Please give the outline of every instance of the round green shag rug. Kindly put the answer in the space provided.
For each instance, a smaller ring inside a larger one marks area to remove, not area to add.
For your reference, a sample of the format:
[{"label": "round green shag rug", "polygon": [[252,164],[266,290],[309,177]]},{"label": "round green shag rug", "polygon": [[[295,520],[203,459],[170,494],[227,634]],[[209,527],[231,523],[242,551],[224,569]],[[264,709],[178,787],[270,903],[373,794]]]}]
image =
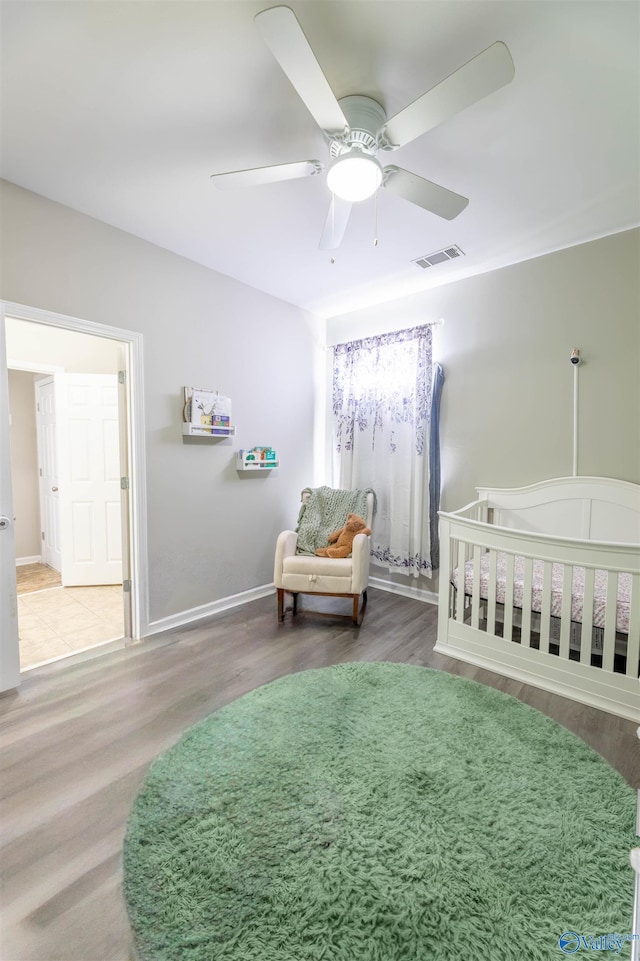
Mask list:
[{"label": "round green shag rug", "polygon": [[[132,810],[125,842],[125,894],[139,961],[462,961],[547,961],[564,957],[578,944],[570,936],[589,938],[630,931],[633,890],[629,853],[634,844],[635,791],[600,756],[564,728],[514,698],[480,684],[429,669],[392,663],[350,663],[288,676],[249,693],[196,725],[153,764]],[[612,955],[581,945],[590,957]]]}]

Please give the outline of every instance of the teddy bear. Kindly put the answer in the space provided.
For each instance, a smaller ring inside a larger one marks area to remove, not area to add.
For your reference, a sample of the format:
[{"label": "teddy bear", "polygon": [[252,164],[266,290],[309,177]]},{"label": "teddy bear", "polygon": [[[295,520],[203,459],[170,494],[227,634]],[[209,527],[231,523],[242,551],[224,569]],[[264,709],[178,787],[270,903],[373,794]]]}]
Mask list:
[{"label": "teddy bear", "polygon": [[365,520],[358,515],[351,513],[348,514],[345,526],[329,535],[328,539],[330,546],[316,549],[316,555],[334,558],[346,558],[351,554],[353,541],[356,534],[362,533],[369,536],[372,532],[366,525]]}]

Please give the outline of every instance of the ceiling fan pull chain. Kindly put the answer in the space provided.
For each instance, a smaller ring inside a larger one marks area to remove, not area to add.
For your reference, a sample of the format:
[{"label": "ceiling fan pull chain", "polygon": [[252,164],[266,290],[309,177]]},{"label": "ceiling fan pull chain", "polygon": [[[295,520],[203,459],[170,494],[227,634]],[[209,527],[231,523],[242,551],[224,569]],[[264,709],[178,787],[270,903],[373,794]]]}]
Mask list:
[{"label": "ceiling fan pull chain", "polygon": [[331,210],[332,232],[332,244],[336,243],[335,242],[335,194],[332,194],[331,205]]},{"label": "ceiling fan pull chain", "polygon": [[378,246],[378,191],[374,195],[374,235],[373,246],[376,247]]},{"label": "ceiling fan pull chain", "polygon": [[[332,241],[331,245],[332,249],[335,249],[335,194],[332,193],[330,210],[331,212],[331,233]],[[330,263],[334,265],[335,261],[334,256],[330,256]]]}]

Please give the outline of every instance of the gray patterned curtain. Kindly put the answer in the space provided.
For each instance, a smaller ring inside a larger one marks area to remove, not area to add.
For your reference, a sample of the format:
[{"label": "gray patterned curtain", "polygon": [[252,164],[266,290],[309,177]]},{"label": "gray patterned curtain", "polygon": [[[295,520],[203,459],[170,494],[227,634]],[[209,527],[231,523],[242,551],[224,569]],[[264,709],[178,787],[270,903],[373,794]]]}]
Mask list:
[{"label": "gray patterned curtain", "polygon": [[432,364],[432,327],[427,325],[338,345],[334,349],[333,380],[333,483],[342,488],[374,488],[378,505],[372,536],[372,562],[389,570],[415,576],[430,575],[437,566],[437,508],[439,497],[439,438],[437,424],[443,377],[442,367]]}]

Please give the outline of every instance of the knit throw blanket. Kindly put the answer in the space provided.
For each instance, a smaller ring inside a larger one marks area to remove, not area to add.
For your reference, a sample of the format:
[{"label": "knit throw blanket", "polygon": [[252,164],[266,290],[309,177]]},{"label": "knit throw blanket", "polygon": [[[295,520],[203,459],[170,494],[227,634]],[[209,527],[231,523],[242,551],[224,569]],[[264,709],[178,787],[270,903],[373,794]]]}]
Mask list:
[{"label": "knit throw blanket", "polygon": [[307,500],[301,507],[296,530],[298,534],[296,554],[314,555],[317,548],[327,546],[329,535],[344,526],[349,513],[357,514],[366,520],[367,510],[367,494],[374,493],[374,512],[375,510],[375,494],[371,489],[355,490],[340,490],[324,486],[314,489],[306,488],[304,492],[310,494]]}]

